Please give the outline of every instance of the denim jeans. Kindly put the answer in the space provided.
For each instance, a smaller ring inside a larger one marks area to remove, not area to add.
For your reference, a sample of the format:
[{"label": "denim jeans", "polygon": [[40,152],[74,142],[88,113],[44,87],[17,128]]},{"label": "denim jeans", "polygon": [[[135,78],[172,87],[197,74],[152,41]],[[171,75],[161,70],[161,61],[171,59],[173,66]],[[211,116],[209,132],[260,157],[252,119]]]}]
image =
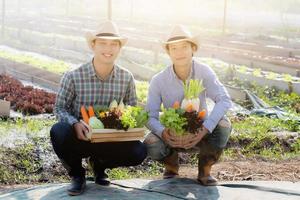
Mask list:
[{"label": "denim jeans", "polygon": [[82,176],[85,174],[85,170],[82,166],[82,158],[90,157],[94,160],[102,160],[101,164],[97,163],[97,169],[93,169],[97,172],[98,170],[100,174],[102,172],[107,168],[113,168],[121,166],[132,166],[137,165],[143,162],[147,155],[146,147],[143,143],[139,141],[117,142],[91,143],[87,141],[83,141],[76,138],[75,132],[72,126],[67,123],[59,122],[59,123],[54,124],[50,132],[51,140],[55,152],[60,159],[67,170],[70,176]]}]

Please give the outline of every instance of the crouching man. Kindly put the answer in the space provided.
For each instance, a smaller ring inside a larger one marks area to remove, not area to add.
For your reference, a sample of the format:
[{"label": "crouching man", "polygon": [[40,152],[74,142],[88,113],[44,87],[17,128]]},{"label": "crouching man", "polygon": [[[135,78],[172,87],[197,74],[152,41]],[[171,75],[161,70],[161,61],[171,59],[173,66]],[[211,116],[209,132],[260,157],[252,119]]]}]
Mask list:
[{"label": "crouching man", "polygon": [[[232,104],[229,95],[225,88],[219,81],[216,75],[209,66],[196,62],[193,58],[193,54],[199,49],[199,43],[196,37],[192,37],[190,33],[181,26],[176,26],[170,34],[167,40],[163,45],[171,60],[172,64],[152,78],[149,89],[147,103],[146,107],[150,115],[148,126],[151,132],[146,138],[144,142],[147,146],[148,154],[152,159],[163,162],[166,167],[162,178],[172,178],[178,176],[179,165],[178,160],[178,152],[198,152],[198,180],[201,184],[206,186],[217,185],[217,180],[211,176],[211,168],[219,159],[231,133],[231,125],[225,114]],[[185,81],[192,79],[202,80],[206,90],[199,95],[201,104],[199,110],[207,109],[206,100],[206,96],[216,102],[210,115],[205,117],[202,130],[193,136],[185,139],[184,142],[180,142],[176,136],[168,129],[163,126],[159,120],[159,113],[161,110],[161,103],[166,108],[172,107],[173,103],[177,101],[181,102],[184,97],[184,90],[183,85]]]},{"label": "crouching man", "polygon": [[131,166],[140,164],[145,159],[147,151],[145,145],[139,141],[121,142],[92,143],[87,140],[86,135],[89,129],[80,120],[80,108],[82,105],[87,106],[108,106],[114,99],[119,102],[122,98],[125,104],[134,106],[137,102],[134,78],[130,72],[119,66],[114,63],[119,53],[122,46],[126,43],[127,39],[120,36],[117,28],[115,24],[111,22],[106,22],[94,33],[88,33],[87,40],[89,46],[95,55],[92,60],[76,69],[65,73],[61,81],[61,87],[57,95],[54,112],[59,121],[52,128],[50,132],[52,144],[55,152],[58,156],[71,178],[71,186],[68,190],[69,195],[79,195],[84,191],[86,183],[85,174],[85,170],[82,166],[82,158],[89,157],[89,161],[93,169],[95,177],[95,183],[102,185],[110,185],[105,169],[108,168],[113,168],[121,166]]}]

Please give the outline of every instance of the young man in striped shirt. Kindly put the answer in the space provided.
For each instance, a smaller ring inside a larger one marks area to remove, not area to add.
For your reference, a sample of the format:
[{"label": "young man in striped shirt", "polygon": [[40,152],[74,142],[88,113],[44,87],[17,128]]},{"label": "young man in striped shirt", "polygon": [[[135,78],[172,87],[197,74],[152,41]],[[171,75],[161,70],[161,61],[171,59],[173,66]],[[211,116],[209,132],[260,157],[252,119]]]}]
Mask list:
[{"label": "young man in striped shirt", "polygon": [[79,67],[80,68],[65,73],[61,81],[61,87],[57,95],[54,112],[59,121],[52,128],[50,132],[53,148],[67,170],[72,179],[71,186],[68,190],[69,195],[78,195],[83,192],[86,184],[85,174],[85,170],[82,166],[82,158],[88,157],[94,172],[95,178],[95,183],[102,185],[109,185],[109,181],[105,171],[106,168],[112,168],[122,166],[131,166],[140,164],[146,158],[146,148],[143,143],[138,141],[107,143],[90,143],[85,136],[89,129],[84,124],[80,122],[80,107],[92,105],[108,106],[115,98],[118,102],[123,99],[124,104],[133,105],[137,104],[136,92],[134,78],[130,72],[116,65],[115,61],[119,53],[122,46],[127,42],[126,38],[120,36],[116,25],[109,21],[101,25],[101,28],[94,33],[88,33],[87,40],[89,46],[94,54],[92,61]]}]

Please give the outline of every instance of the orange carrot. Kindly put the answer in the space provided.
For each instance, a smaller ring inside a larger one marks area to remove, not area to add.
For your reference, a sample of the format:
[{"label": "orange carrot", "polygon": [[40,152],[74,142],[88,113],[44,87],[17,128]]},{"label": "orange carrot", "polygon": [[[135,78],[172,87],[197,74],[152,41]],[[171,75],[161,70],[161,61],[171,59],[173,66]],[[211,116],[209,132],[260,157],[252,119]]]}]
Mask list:
[{"label": "orange carrot", "polygon": [[175,101],[173,105],[173,108],[176,109],[180,108],[180,104],[179,101]]},{"label": "orange carrot", "polygon": [[193,104],[189,104],[188,106],[187,104],[186,111],[188,112],[192,112],[193,110]]},{"label": "orange carrot", "polygon": [[92,106],[89,106],[88,109],[88,113],[90,118],[95,116],[94,110]]},{"label": "orange carrot", "polygon": [[85,106],[81,106],[81,109],[80,109],[83,120],[85,123],[89,124],[89,117],[87,111],[86,112]]},{"label": "orange carrot", "polygon": [[198,118],[203,119],[204,119],[204,118],[206,115],[206,110],[204,109],[198,113]]}]

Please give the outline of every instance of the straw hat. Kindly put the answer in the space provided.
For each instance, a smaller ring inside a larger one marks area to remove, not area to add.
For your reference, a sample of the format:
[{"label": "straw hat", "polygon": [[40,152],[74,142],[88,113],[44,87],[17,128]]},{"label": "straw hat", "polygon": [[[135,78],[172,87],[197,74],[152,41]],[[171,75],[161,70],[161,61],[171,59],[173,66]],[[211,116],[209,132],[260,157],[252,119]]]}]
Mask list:
[{"label": "straw hat", "polygon": [[187,30],[181,25],[176,25],[168,36],[166,40],[162,42],[163,48],[166,50],[168,50],[167,47],[168,44],[170,44],[183,41],[187,41],[192,43],[196,45],[196,49],[198,49],[199,45],[199,36],[192,36],[190,32]]},{"label": "straw hat", "polygon": [[128,39],[126,37],[120,36],[119,31],[116,25],[116,24],[111,21],[108,21],[104,23],[94,32],[88,32],[86,35],[87,42],[89,47],[92,49],[92,45],[93,41],[99,38],[103,39],[114,40],[119,40],[121,44],[121,47],[125,45]]}]

